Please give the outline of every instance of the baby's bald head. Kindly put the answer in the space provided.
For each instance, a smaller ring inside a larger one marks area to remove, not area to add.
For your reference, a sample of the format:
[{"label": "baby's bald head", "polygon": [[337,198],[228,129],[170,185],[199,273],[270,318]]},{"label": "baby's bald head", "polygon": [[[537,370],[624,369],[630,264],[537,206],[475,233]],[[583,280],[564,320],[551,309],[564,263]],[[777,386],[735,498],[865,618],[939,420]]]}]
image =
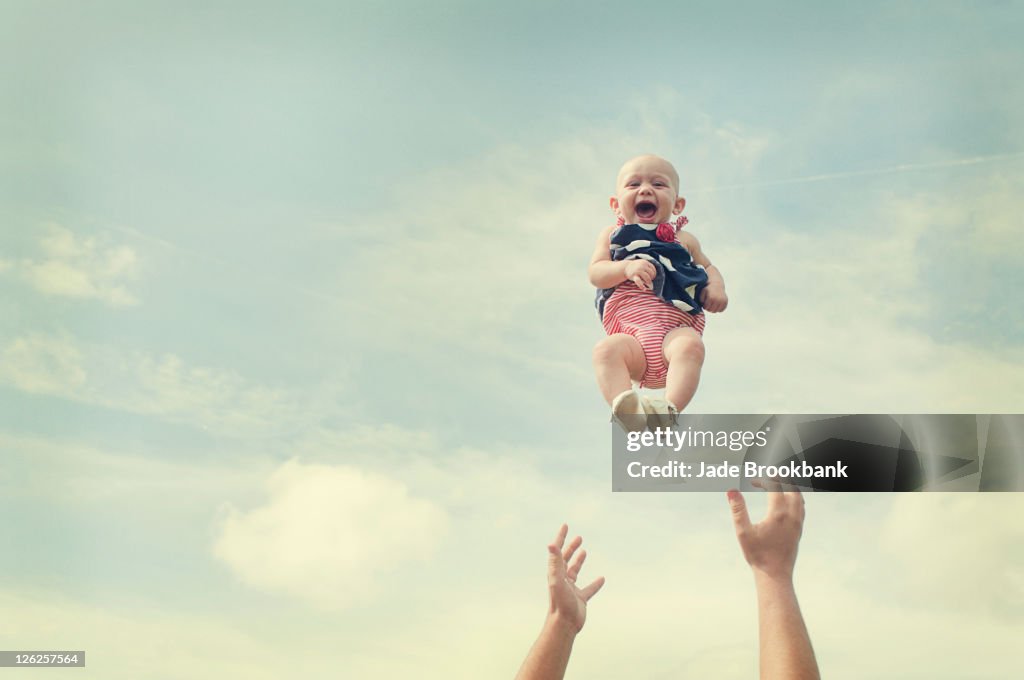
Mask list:
[{"label": "baby's bald head", "polygon": [[658,173],[666,175],[670,180],[676,193],[679,191],[679,176],[673,165],[665,159],[653,154],[644,154],[631,159],[622,166],[617,176],[616,187],[621,187],[625,178],[631,175],[638,174]]},{"label": "baby's bald head", "polygon": [[618,173],[616,191],[615,195],[610,198],[609,204],[619,220],[623,220],[625,224],[660,224],[668,221],[673,214],[679,215],[685,206],[686,200],[679,196],[679,177],[673,165],[661,157],[651,154],[634,157],[625,163]]}]

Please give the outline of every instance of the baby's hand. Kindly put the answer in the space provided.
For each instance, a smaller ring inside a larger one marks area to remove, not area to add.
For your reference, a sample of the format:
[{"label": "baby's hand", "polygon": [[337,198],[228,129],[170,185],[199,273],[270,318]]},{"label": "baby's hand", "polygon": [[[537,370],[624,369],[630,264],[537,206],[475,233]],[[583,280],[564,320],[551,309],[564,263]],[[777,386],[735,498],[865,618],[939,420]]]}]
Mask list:
[{"label": "baby's hand", "polygon": [[701,296],[701,302],[704,309],[709,312],[715,313],[724,311],[728,304],[728,298],[723,285],[716,283],[710,283],[704,289]]},{"label": "baby's hand", "polygon": [[627,280],[631,281],[642,289],[653,289],[653,281],[656,276],[656,270],[654,266],[651,262],[641,259],[635,259],[627,261],[624,273]]}]

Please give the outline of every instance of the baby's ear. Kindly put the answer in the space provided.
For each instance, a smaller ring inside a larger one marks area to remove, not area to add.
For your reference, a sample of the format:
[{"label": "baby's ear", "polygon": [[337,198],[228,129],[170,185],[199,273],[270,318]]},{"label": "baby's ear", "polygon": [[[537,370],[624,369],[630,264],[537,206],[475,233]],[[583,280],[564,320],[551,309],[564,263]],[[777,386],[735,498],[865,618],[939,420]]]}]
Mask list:
[{"label": "baby's ear", "polygon": [[616,196],[612,196],[609,200],[610,207],[615,213],[619,213],[619,203]]},{"label": "baby's ear", "polygon": [[674,214],[678,214],[682,212],[686,204],[686,200],[682,197],[678,197],[675,203],[673,211]]}]

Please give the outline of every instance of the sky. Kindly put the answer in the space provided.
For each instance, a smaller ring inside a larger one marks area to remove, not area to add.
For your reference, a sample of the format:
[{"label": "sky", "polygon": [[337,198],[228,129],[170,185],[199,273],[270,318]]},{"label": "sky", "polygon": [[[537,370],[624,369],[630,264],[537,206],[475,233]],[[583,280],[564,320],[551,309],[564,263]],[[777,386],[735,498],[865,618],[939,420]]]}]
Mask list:
[{"label": "sky", "polygon": [[[703,380],[690,409],[699,413],[1021,413],[1024,400],[1024,263],[1020,219],[1024,209],[1024,4],[1019,2],[781,3],[407,2],[2,2],[0,21],[0,514],[0,648],[87,650],[89,678],[393,678],[512,677],[546,612],[545,546],[564,520],[590,550],[583,577],[606,576],[576,646],[567,678],[753,677],[757,667],[754,586],[735,542],[725,498],[712,494],[615,494],[610,491],[608,411],[594,384],[589,351],[602,336],[585,270],[622,162],[642,152],[663,155],[678,168],[690,228],[725,278],[730,308],[708,320]],[[795,583],[823,674],[836,678],[1008,678],[1018,672],[1024,615],[1024,498],[1017,494],[810,494]]]}]

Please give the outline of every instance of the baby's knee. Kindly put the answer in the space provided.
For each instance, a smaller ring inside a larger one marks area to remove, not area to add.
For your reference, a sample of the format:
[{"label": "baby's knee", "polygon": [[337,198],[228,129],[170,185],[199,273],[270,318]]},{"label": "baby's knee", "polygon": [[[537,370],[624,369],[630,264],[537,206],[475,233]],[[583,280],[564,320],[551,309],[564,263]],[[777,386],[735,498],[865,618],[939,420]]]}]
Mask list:
[{"label": "baby's knee", "polygon": [[601,365],[620,360],[622,355],[620,344],[611,337],[607,337],[598,342],[595,346],[592,353],[592,357],[594,365]]},{"label": "baby's knee", "polygon": [[675,360],[680,360],[690,362],[703,363],[705,356],[704,344],[700,336],[691,331],[679,333],[667,340],[665,344],[665,356],[669,363]]},{"label": "baby's knee", "polygon": [[593,350],[593,361],[595,365],[601,365],[611,363],[618,363],[629,359],[630,351],[629,342],[633,339],[628,336],[617,334],[603,339],[596,344]]}]

